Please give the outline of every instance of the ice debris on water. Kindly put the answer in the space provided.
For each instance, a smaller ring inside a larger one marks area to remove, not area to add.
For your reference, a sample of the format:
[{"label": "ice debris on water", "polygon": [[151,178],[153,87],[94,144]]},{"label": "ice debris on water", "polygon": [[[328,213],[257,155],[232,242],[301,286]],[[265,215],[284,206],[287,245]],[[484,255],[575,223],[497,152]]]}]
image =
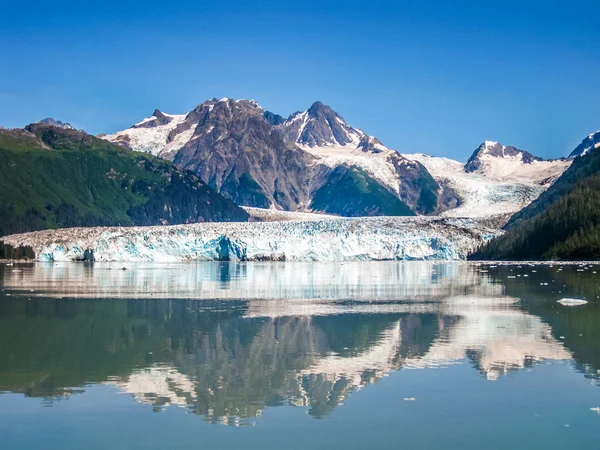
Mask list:
[{"label": "ice debris on water", "polygon": [[577,306],[584,305],[588,303],[586,300],[569,298],[564,298],[560,300],[558,300],[558,303],[562,304],[564,306]]}]

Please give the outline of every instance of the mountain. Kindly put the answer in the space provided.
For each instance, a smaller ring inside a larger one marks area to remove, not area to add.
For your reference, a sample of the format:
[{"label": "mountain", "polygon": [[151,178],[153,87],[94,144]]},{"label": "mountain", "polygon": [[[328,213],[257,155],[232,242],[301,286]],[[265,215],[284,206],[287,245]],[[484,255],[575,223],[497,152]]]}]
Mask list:
[{"label": "mountain", "polygon": [[586,154],[591,150],[600,147],[600,131],[591,134],[583,140],[581,144],[574,149],[571,153],[568,158],[572,160],[579,156],[582,156]]},{"label": "mountain", "polygon": [[406,158],[420,162],[429,172],[438,184],[456,193],[459,200],[458,207],[442,212],[442,216],[465,217],[496,216],[505,222],[513,214],[529,204],[550,186],[565,170],[572,162],[565,159],[547,160],[534,156],[530,153],[513,147],[490,141],[485,141],[473,153],[466,163],[440,157],[434,157],[422,154],[405,154]]},{"label": "mountain", "polygon": [[528,152],[521,150],[511,146],[506,146],[500,143],[491,141],[484,141],[475,151],[464,166],[466,172],[485,171],[498,166],[498,161],[517,161],[523,164],[531,164],[535,161],[542,161],[543,159],[532,155]]},{"label": "mountain", "polygon": [[[486,259],[517,260],[529,259],[592,260],[600,259],[600,152],[590,147],[583,151],[579,146],[572,154],[583,155],[575,157],[570,167],[549,188],[527,207],[513,215],[505,227],[505,234],[489,242],[472,255],[472,259]],[[593,141],[592,134],[584,143]]]},{"label": "mountain", "polygon": [[60,121],[58,121],[52,118],[47,118],[40,120],[38,123],[57,127],[65,129],[73,129],[73,128],[69,123],[65,123]]},{"label": "mountain", "polygon": [[146,154],[127,151],[118,146],[76,130],[37,123],[22,129],[0,129],[0,235],[58,227],[112,225],[148,225],[186,223],[202,221],[245,221],[249,216],[230,200],[223,197],[201,182],[196,175],[176,168],[173,164]]},{"label": "mountain", "polygon": [[[156,110],[152,116],[127,129],[102,138],[133,150],[148,152],[174,162],[179,167],[194,171],[205,182],[240,205],[295,211],[319,211],[349,216],[433,214],[455,206],[457,201],[452,191],[439,185],[419,162],[412,161],[385,147],[378,140],[347,124],[342,117],[320,102],[316,102],[306,111],[296,113],[285,119],[281,116],[265,110],[253,100],[210,99],[185,115],[169,115]],[[355,195],[369,194],[356,203]]]},{"label": "mountain", "polygon": [[[363,205],[357,209],[371,215],[403,215],[439,213],[456,205],[457,199],[453,191],[439,185],[421,163],[407,159],[397,152],[386,147],[376,138],[348,125],[343,118],[329,107],[320,102],[315,102],[307,111],[294,113],[279,126],[288,142],[292,142],[315,158],[323,166],[328,168],[324,182],[314,192],[311,206],[315,209],[342,215],[349,215],[360,195]],[[343,181],[339,182],[341,176]]]}]

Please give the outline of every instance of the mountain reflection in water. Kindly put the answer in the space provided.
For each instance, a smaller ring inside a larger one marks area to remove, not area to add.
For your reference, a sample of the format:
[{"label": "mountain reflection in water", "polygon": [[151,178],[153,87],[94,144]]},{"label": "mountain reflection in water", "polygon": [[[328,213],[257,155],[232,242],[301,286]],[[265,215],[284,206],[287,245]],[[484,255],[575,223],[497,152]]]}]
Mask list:
[{"label": "mountain reflection in water", "polygon": [[[354,391],[364,388],[397,370],[442,368],[455,364],[469,364],[490,381],[545,361],[569,361],[586,376],[597,380],[600,367],[600,317],[597,296],[597,276],[592,266],[480,266],[461,263],[373,262],[344,264],[274,263],[208,263],[122,266],[111,264],[41,264],[0,266],[0,390],[44,398],[49,404],[86,390],[88,384],[109,384],[159,412],[170,406],[181,406],[211,422],[238,425],[254,421],[267,406],[290,405],[305,407],[313,417],[326,417]],[[590,300],[584,308],[564,308],[555,301],[568,295]]]}]

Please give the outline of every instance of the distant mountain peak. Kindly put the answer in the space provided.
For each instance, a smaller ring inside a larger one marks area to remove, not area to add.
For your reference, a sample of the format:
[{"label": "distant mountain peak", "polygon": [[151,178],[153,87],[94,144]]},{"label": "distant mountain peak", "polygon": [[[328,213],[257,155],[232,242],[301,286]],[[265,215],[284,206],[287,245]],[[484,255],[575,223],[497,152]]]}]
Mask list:
[{"label": "distant mountain peak", "polygon": [[56,120],[52,118],[47,118],[40,120],[38,123],[57,127],[65,129],[73,129],[73,128],[69,123],[65,123],[59,120]]},{"label": "distant mountain peak", "polygon": [[352,143],[358,143],[364,135],[363,132],[348,125],[344,119],[330,107],[324,104],[320,101],[316,101],[306,111],[293,113],[283,124],[285,131],[286,138],[290,141],[300,145],[311,147],[342,146]]},{"label": "distant mountain peak", "polygon": [[498,142],[486,140],[477,148],[464,166],[466,172],[472,172],[481,168],[482,164],[482,159],[488,159],[492,158],[517,160],[522,163],[526,164],[530,164],[534,161],[542,161],[543,159],[535,156],[528,152],[512,146],[506,146]]},{"label": "distant mountain peak", "polygon": [[151,128],[156,127],[161,125],[165,125],[169,123],[173,120],[173,116],[164,113],[158,109],[155,109],[151,117],[147,118],[140,122],[132,126],[132,128]]}]

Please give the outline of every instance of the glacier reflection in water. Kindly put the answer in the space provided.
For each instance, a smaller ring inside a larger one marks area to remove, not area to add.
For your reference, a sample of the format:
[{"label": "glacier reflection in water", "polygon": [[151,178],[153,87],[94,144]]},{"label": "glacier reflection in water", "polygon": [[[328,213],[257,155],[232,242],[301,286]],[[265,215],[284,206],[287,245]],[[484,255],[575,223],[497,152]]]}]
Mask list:
[{"label": "glacier reflection in water", "polygon": [[[340,264],[258,263],[128,264],[124,271],[122,265],[67,263],[3,266],[0,270],[2,289],[0,307],[0,391],[19,392],[51,402],[85,392],[90,384],[111,386],[158,411],[177,405],[212,422],[237,425],[253,422],[268,406],[289,405],[305,407],[311,416],[326,417],[353,393],[399,370],[419,370],[469,364],[490,382],[545,361],[567,361],[588,377],[596,379],[599,367],[595,342],[557,335],[563,317],[575,328],[584,313],[588,326],[597,318],[599,304],[592,299],[586,310],[556,309],[556,300],[567,292],[581,295],[589,290],[595,278],[593,268],[471,265],[465,263],[373,262]],[[551,280],[547,290],[542,280]]]},{"label": "glacier reflection in water", "polygon": [[195,263],[69,263],[41,263],[17,266],[12,270],[5,270],[3,284],[8,289],[31,291],[48,296],[134,298],[249,299],[321,299],[392,300],[414,298],[434,300],[439,296],[457,295],[472,292],[488,296],[500,288],[485,281],[474,267],[465,263],[399,262],[350,262],[346,263],[266,262],[239,263],[231,262],[199,262]]}]

